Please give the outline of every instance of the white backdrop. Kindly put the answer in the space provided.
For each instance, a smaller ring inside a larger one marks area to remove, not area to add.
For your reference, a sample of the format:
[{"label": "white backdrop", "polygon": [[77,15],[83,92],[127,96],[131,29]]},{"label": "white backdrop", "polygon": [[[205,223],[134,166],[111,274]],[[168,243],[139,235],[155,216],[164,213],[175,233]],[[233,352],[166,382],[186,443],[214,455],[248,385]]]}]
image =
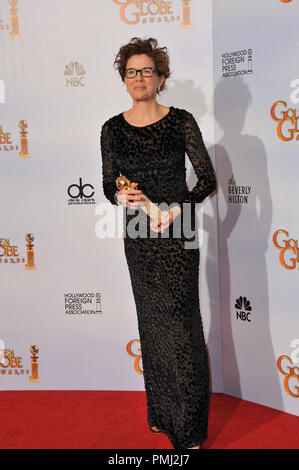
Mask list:
[{"label": "white backdrop", "polygon": [[[291,141],[282,141],[277,134],[278,122],[272,119],[270,112],[273,104],[280,100],[287,102],[287,108],[296,108],[296,103],[289,98],[293,90],[290,83],[298,77],[298,61],[294,56],[294,48],[299,42],[297,23],[299,11],[299,2],[295,0],[287,3],[276,0],[225,1],[215,0],[213,10],[215,127],[216,131],[216,168],[219,186],[218,195],[218,225],[221,311],[222,323],[224,391],[229,394],[299,415],[298,365],[299,361],[298,298],[298,264],[290,270],[282,266],[279,260],[279,251],[273,243],[273,237],[277,230],[283,229],[288,231],[290,237],[279,235],[279,244],[283,245],[283,239],[298,239],[298,142],[295,135]],[[284,135],[289,135],[287,129],[295,128],[294,123],[287,121],[283,126]],[[291,264],[289,259],[295,255],[289,248],[285,254],[286,263]],[[282,361],[281,368],[285,375],[277,368],[277,360],[282,356],[288,356]],[[276,116],[281,116],[282,105],[276,109]]]},{"label": "white backdrop", "polygon": [[[113,68],[113,61],[120,46],[135,36],[158,38],[159,45],[169,47],[172,74],[167,90],[160,95],[160,103],[186,109],[193,113],[201,127],[208,148],[214,141],[212,38],[212,10],[208,1],[191,2],[191,27],[182,29],[182,0],[168,2],[168,14],[156,14],[155,2],[143,2],[142,13],[148,10],[154,14],[142,14],[136,24],[126,24],[120,16],[122,6],[111,0],[53,0],[19,0],[17,6],[20,37],[10,37],[12,8],[6,0],[0,0],[0,22],[1,59],[0,78],[5,86],[5,103],[0,105],[2,133],[10,133],[14,148],[8,151],[1,150],[1,238],[8,239],[11,246],[17,246],[25,262],[4,263],[4,255],[0,266],[2,291],[1,302],[2,327],[0,336],[6,350],[13,350],[16,357],[22,357],[23,373],[16,374],[7,359],[1,367],[1,389],[83,389],[144,390],[143,377],[134,367],[135,358],[129,355],[126,348],[130,341],[138,338],[136,311],[123,246],[123,238],[99,239],[96,234],[97,223],[104,208],[111,210],[111,220],[118,210],[105,199],[102,189],[101,160],[99,141],[101,126],[108,118],[131,107],[131,100],[118,74]],[[222,389],[216,210],[216,196],[197,209],[201,228],[204,212],[209,219],[209,229],[201,232],[201,309],[212,366],[214,391]],[[40,382],[30,383],[30,347],[33,343],[39,347],[39,368]],[[19,122],[22,118],[27,121],[29,158],[19,158]],[[26,247],[25,237],[28,232],[33,233],[36,270],[26,270]],[[128,5],[124,11],[128,21],[136,20],[137,6]],[[192,188],[195,183],[193,168],[186,157],[188,185]],[[90,198],[69,198],[80,193],[80,177],[82,192]],[[138,343],[133,343],[131,353],[140,355]],[[83,304],[76,301],[83,298],[88,302]]]}]

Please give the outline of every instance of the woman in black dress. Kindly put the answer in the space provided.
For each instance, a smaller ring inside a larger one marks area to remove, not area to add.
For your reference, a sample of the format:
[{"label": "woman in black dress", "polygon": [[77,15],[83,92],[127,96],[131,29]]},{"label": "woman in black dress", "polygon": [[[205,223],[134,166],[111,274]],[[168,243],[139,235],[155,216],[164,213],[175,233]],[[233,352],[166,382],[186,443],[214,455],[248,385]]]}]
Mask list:
[{"label": "woman in black dress", "polygon": [[[167,47],[159,48],[155,39],[132,38],[130,42],[120,48],[114,62],[133,100],[132,108],[109,119],[103,124],[101,132],[101,146],[104,195],[113,204],[124,205],[124,247],[136,308],[141,347],[149,426],[153,432],[162,432],[167,435],[174,449],[199,448],[207,437],[210,385],[208,359],[200,311],[198,286],[199,266],[199,251],[195,210],[195,204],[202,201],[216,189],[215,173],[203,141],[200,130],[192,114],[183,109],[163,106],[157,103],[156,96],[165,86],[165,82],[170,74]],[[155,227],[150,217],[138,208],[142,201],[142,191],[163,210],[169,208],[159,227]],[[195,187],[190,192],[186,184],[185,151],[192,162],[198,181]],[[131,181],[131,189],[117,190],[116,179],[121,173]],[[178,227],[181,231],[178,237]]]}]

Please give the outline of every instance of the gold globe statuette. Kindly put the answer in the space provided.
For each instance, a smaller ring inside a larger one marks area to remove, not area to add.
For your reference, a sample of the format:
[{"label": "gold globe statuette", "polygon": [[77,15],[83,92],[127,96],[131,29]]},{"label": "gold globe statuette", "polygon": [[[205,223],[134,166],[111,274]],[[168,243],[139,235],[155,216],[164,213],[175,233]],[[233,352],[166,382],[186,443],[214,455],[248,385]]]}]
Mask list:
[{"label": "gold globe statuette", "polygon": [[32,353],[31,360],[31,375],[28,379],[32,382],[40,382],[39,374],[38,369],[39,363],[37,353],[38,355],[39,350],[38,346],[34,345],[32,345],[30,349],[31,355]]},{"label": "gold globe statuette", "polygon": [[[161,221],[161,219],[168,215],[168,211],[162,211],[144,194],[142,194],[144,198],[143,202],[139,207],[154,221],[155,227],[156,228],[158,227]],[[116,180],[116,185],[119,190],[126,189],[134,189],[132,188],[131,187],[131,182],[124,175],[120,175]]]},{"label": "gold globe statuette", "polygon": [[26,247],[27,245],[27,262],[25,266],[25,269],[29,270],[33,270],[37,268],[36,267],[34,263],[34,245],[33,243],[34,239],[34,235],[31,233],[27,233],[26,237],[25,238],[27,242]]},{"label": "gold globe statuette", "polygon": [[19,26],[19,20],[17,6],[18,0],[8,0],[9,3],[11,7],[10,11],[11,17],[11,26],[10,37],[12,38],[16,38],[21,37]]},{"label": "gold globe statuette", "polygon": [[180,28],[183,29],[187,29],[192,28],[191,19],[191,11],[190,0],[182,0],[182,21],[180,25]]},{"label": "gold globe statuette", "polygon": [[28,150],[28,133],[27,129],[28,125],[26,120],[20,120],[19,125],[20,131],[20,144],[21,150],[19,153],[19,157],[23,158],[26,157],[30,157],[30,154]]}]

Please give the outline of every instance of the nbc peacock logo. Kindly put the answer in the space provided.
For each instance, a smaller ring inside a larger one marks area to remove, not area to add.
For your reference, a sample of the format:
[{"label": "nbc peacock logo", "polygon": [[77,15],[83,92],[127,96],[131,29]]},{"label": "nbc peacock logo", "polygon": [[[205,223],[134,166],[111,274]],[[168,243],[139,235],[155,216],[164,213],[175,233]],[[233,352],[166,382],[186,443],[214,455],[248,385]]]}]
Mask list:
[{"label": "nbc peacock logo", "polygon": [[71,86],[72,87],[85,86],[84,82],[84,78],[86,73],[83,66],[77,61],[71,61],[70,63],[65,66],[65,69],[64,74],[66,78],[66,85],[67,87]]},{"label": "nbc peacock logo", "polygon": [[252,309],[250,302],[245,296],[240,296],[240,297],[236,299],[235,303],[236,315],[236,319],[241,319],[239,320],[251,322],[251,319],[248,317],[251,315]]}]

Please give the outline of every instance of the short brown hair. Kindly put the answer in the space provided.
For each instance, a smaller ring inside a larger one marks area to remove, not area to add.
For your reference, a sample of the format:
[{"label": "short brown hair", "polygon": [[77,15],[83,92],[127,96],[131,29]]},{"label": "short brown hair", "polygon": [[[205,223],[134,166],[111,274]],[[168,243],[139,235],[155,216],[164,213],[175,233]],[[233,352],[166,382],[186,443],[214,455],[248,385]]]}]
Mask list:
[{"label": "short brown hair", "polygon": [[165,79],[164,83],[161,85],[160,90],[161,91],[165,88],[165,84],[166,80],[171,74],[169,66],[169,59],[167,47],[157,47],[158,42],[155,38],[142,39],[137,37],[133,37],[130,42],[120,47],[119,51],[116,56],[113,66],[118,70],[123,82],[124,82],[126,65],[129,58],[134,55],[138,55],[145,54],[153,60],[159,74],[160,75],[164,75]]}]

